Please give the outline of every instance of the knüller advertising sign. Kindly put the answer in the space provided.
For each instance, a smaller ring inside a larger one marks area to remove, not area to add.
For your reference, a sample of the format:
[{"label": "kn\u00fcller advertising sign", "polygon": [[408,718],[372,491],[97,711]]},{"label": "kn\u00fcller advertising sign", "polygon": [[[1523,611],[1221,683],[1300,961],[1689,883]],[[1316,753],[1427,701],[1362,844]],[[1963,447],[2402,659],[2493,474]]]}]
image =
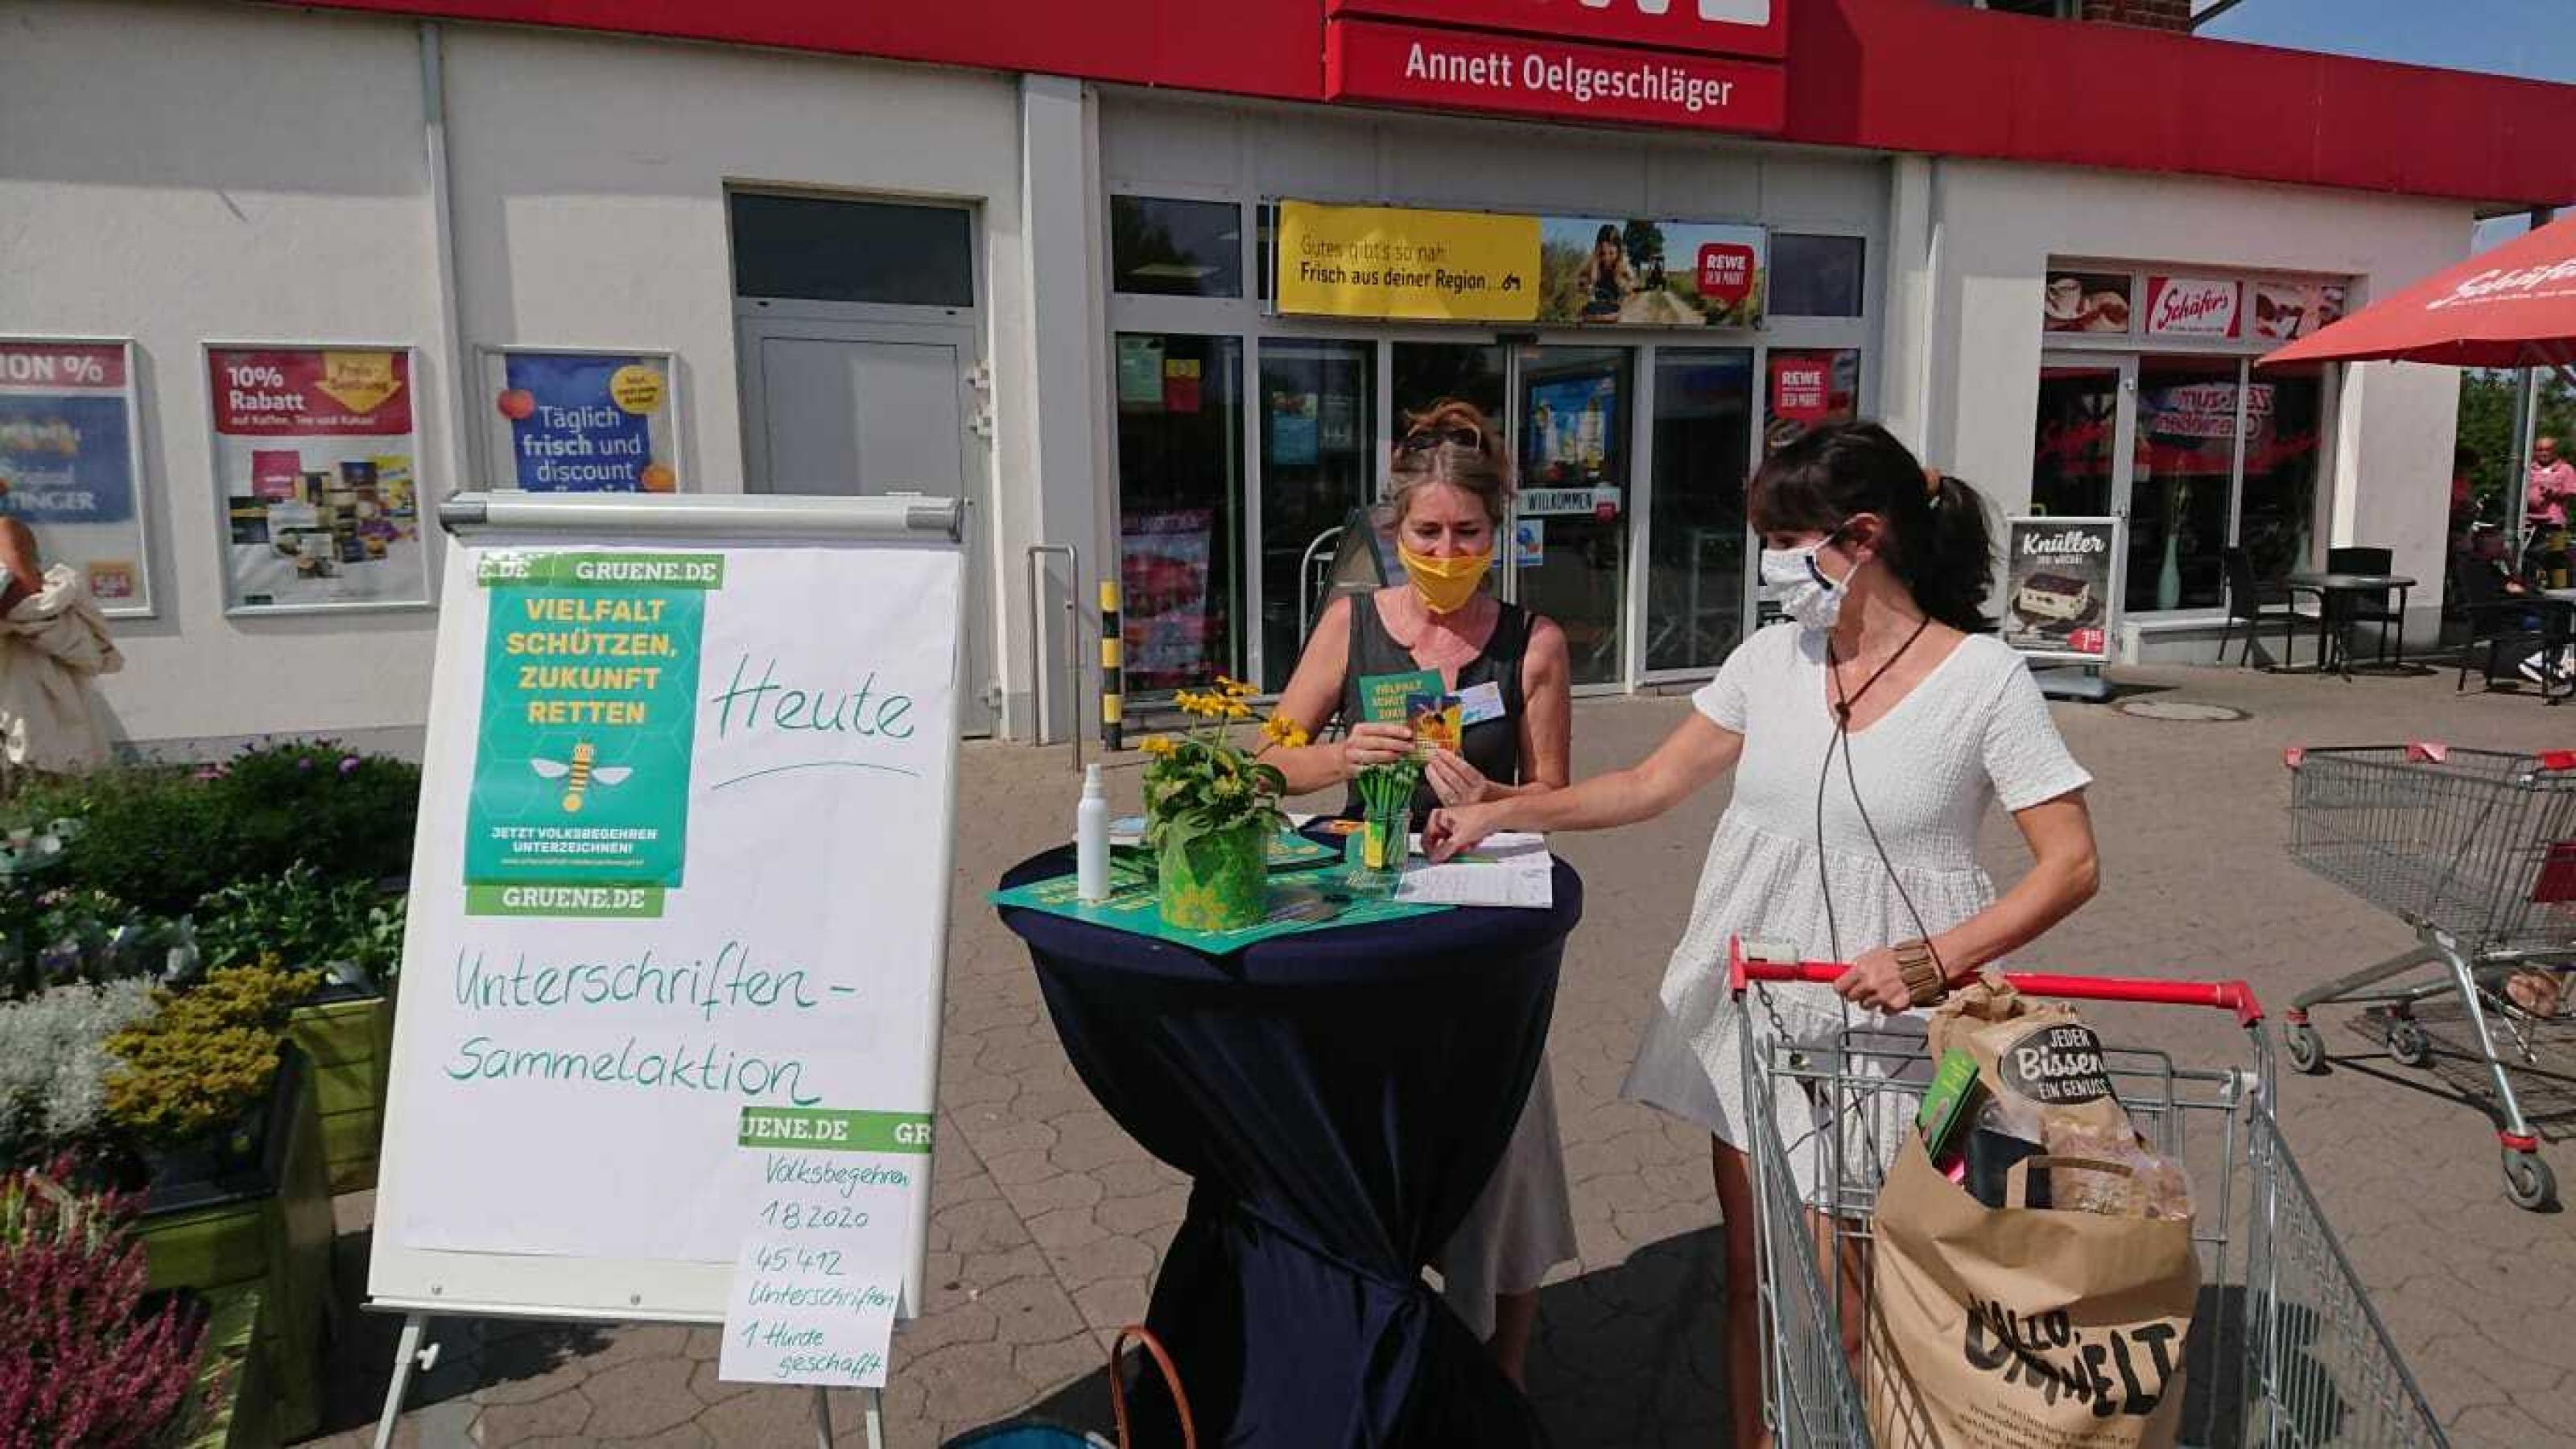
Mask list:
[{"label": "kn\u00fcller advertising sign", "polygon": [[2002,641],[2031,658],[2100,665],[2108,662],[2119,619],[2124,551],[2119,518],[2022,516],[2007,520],[2007,585]]}]

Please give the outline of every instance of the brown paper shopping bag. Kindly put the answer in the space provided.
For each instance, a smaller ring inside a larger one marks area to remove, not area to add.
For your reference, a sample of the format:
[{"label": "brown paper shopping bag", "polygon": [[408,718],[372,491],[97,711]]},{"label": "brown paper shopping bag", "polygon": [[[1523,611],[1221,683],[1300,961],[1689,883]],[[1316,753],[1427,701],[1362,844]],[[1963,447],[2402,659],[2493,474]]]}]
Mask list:
[{"label": "brown paper shopping bag", "polygon": [[1932,1168],[1918,1136],[1905,1143],[1877,1204],[1868,1373],[1872,1438],[1886,1449],[2165,1449],[2175,1443],[2184,1389],[2183,1350],[2199,1284],[2189,1222],[2010,1207],[1990,1210]]},{"label": "brown paper shopping bag", "polygon": [[[2123,1216],[2024,1207],[2028,1172],[2055,1169],[2057,1180],[2132,1172],[2117,1162],[2042,1156],[2016,1165],[2005,1208],[1989,1208],[1934,1168],[1918,1135],[1908,1135],[1879,1197],[1873,1222],[1874,1268],[1868,1329],[1868,1396],[1873,1439],[1889,1449],[2168,1449],[2176,1439],[2183,1397],[2185,1344],[2200,1277],[2188,1217]],[[2028,1002],[1997,981],[1966,990],[1929,1023],[1931,1048],[1960,1047],[1976,1057],[1986,1090],[2015,1095],[2094,1141],[2129,1132],[2092,1033],[2070,1009]]]}]

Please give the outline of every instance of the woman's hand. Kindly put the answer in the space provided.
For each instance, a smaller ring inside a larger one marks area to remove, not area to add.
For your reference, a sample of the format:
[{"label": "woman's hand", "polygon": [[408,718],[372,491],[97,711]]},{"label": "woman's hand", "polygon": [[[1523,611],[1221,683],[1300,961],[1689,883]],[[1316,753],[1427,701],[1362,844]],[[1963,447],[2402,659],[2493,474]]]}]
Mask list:
[{"label": "woman's hand", "polygon": [[1424,853],[1435,863],[1447,860],[1469,849],[1504,827],[1503,813],[1510,801],[1500,799],[1482,803],[1436,809],[1424,826],[1422,837]]},{"label": "woman's hand", "polygon": [[1362,723],[1352,727],[1338,745],[1345,777],[1354,777],[1362,768],[1392,763],[1409,755],[1413,751],[1414,735],[1409,726],[1390,723]]},{"label": "woman's hand", "polygon": [[1892,950],[1881,946],[1865,953],[1835,981],[1834,990],[1845,1000],[1853,1004],[1891,1013],[1906,1011],[1912,1006],[1912,997]]},{"label": "woman's hand", "polygon": [[1456,751],[1443,748],[1432,751],[1426,763],[1425,777],[1442,805],[1452,807],[1476,804],[1492,798],[1492,782]]}]

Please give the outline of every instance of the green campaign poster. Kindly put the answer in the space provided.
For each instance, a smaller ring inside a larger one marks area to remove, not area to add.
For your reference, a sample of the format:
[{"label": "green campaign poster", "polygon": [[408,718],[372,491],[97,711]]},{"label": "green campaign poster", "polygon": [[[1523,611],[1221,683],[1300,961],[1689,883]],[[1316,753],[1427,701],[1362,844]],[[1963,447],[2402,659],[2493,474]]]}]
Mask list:
[{"label": "green campaign poster", "polygon": [[724,559],[714,554],[495,552],[482,559],[478,580],[489,595],[482,708],[468,811],[465,866],[469,915],[659,915],[661,893],[683,883],[700,644],[706,595],[723,584]]}]

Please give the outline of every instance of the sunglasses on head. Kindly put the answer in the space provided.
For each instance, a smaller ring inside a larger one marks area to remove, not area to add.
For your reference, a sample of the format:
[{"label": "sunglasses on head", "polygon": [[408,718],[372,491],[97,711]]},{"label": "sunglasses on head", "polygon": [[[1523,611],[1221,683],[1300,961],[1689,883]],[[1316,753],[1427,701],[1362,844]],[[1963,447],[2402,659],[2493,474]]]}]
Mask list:
[{"label": "sunglasses on head", "polygon": [[1476,428],[1460,424],[1454,424],[1446,427],[1416,426],[1398,442],[1398,451],[1404,453],[1425,451],[1446,444],[1482,451],[1484,442],[1483,434]]}]

